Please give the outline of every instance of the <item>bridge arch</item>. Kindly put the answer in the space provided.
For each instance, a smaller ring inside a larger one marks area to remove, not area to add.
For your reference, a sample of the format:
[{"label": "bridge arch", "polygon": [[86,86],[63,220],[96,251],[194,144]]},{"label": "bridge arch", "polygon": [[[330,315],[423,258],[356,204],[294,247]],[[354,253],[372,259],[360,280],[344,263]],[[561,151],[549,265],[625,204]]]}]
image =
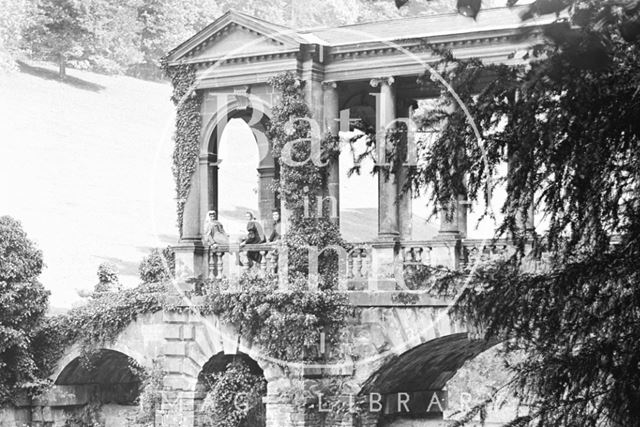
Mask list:
[{"label": "bridge arch", "polygon": [[424,342],[400,354],[388,357],[367,379],[362,385],[360,394],[376,402],[371,408],[376,409],[370,415],[378,420],[378,425],[387,426],[403,425],[404,419],[423,419],[420,425],[429,426],[432,419],[436,424],[441,421],[449,400],[459,397],[447,395],[447,384],[465,363],[500,344],[498,340],[471,339],[468,333],[453,333]]}]

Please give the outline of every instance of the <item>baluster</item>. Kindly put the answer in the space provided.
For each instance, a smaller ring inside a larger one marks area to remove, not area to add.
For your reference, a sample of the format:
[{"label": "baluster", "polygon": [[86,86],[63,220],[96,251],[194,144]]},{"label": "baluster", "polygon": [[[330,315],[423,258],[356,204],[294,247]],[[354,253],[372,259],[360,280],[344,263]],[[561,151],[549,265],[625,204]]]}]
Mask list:
[{"label": "baluster", "polygon": [[274,274],[277,270],[278,256],[277,249],[272,249],[274,250],[270,251],[270,255],[271,259],[269,272]]},{"label": "baluster", "polygon": [[259,252],[261,256],[261,261],[260,259],[259,267],[261,271],[266,272],[267,270],[267,260],[266,255],[267,257],[267,251],[263,250]]},{"label": "baluster", "polygon": [[353,258],[352,256],[353,263],[352,268],[353,274],[353,278],[357,280],[361,278],[361,260],[360,256],[361,250],[360,248],[356,248],[353,252]]},{"label": "baluster", "polygon": [[216,254],[216,261],[217,277],[218,279],[222,279],[224,275],[224,263],[223,259],[224,255],[224,252],[218,251]]},{"label": "baluster", "polygon": [[245,273],[248,271],[249,267],[249,260],[246,249],[241,248],[238,252],[240,261],[242,265],[242,272]]},{"label": "baluster", "polygon": [[431,265],[431,247],[425,247],[424,250],[423,260],[423,264],[427,265]]},{"label": "baluster", "polygon": [[417,247],[413,249],[416,255],[416,261],[418,264],[422,264],[423,263],[422,258],[423,248],[421,247]]},{"label": "baluster", "polygon": [[401,252],[402,260],[403,264],[405,264],[409,261],[407,261],[408,257],[408,251],[410,251],[411,250],[403,246],[402,248],[401,246]]},{"label": "baluster", "polygon": [[480,256],[478,247],[473,245],[469,251],[469,264],[474,265],[478,259],[479,255]]},{"label": "baluster", "polygon": [[362,278],[368,278],[369,274],[368,255],[369,255],[367,249],[363,248],[361,251],[361,258],[362,256],[361,264],[361,268],[360,272]]},{"label": "baluster", "polygon": [[216,269],[215,262],[215,255],[211,247],[209,247],[208,252],[208,278],[211,280],[215,278],[215,267]]},{"label": "baluster", "polygon": [[481,250],[481,261],[485,262],[491,259],[491,255],[492,247],[490,246],[484,246]]}]

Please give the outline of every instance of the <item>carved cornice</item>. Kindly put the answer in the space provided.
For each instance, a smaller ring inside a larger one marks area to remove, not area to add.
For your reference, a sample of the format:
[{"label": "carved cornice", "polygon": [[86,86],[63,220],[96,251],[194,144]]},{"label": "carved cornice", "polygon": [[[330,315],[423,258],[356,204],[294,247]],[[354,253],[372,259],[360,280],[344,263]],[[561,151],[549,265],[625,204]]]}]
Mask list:
[{"label": "carved cornice", "polygon": [[[520,32],[511,30],[507,31],[503,31],[479,34],[468,34],[408,39],[401,39],[388,42],[371,42],[368,46],[360,44],[354,45],[345,45],[337,47],[331,49],[330,57],[332,61],[351,60],[360,58],[413,53],[429,51],[432,48],[443,49],[447,49],[506,43],[513,41],[519,41],[523,38]],[[528,36],[529,39],[534,39],[543,32],[540,30],[533,30]]]},{"label": "carved cornice", "polygon": [[180,64],[193,64],[199,69],[213,66],[217,66],[260,63],[270,62],[275,60],[290,59],[297,59],[298,51],[296,50],[285,52],[278,52],[259,54],[251,54],[242,56],[226,57],[200,58],[202,59],[195,58],[191,60],[180,61]]}]

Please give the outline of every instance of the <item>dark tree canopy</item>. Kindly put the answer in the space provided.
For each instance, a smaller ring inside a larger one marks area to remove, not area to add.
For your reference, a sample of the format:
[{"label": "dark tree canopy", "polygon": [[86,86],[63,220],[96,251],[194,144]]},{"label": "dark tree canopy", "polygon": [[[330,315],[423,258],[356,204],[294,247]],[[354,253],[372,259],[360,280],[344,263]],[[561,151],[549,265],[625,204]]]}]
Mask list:
[{"label": "dark tree canopy", "polygon": [[8,216],[1,216],[0,221],[0,403],[14,396],[16,391],[28,391],[37,387],[41,382],[38,376],[38,368],[33,356],[31,343],[39,323],[45,314],[49,294],[36,279],[43,267],[42,254],[28,238],[19,222]]},{"label": "dark tree canopy", "polygon": [[[513,67],[483,64],[476,60],[458,60],[447,52],[439,52],[443,59],[437,67],[467,106],[480,133],[479,141],[469,120],[446,90],[441,93],[439,108],[423,117],[423,127],[439,124],[442,130],[434,142],[418,144],[419,166],[412,170],[410,186],[429,195],[436,209],[449,211],[459,196],[488,205],[494,187],[506,184],[507,199],[495,208],[505,214],[498,235],[511,239],[519,249],[511,259],[483,266],[473,273],[470,286],[465,287],[460,272],[440,276],[439,291],[461,293],[453,311],[482,329],[489,338],[510,339],[512,349],[524,350],[529,357],[515,365],[512,386],[531,413],[514,421],[512,425],[632,426],[640,419],[640,183],[640,41],[634,25],[640,21],[639,1],[570,1],[554,2],[537,0],[522,18],[527,20],[547,6],[570,7],[570,19],[560,19],[545,31],[547,42],[524,53],[529,65]],[[542,252],[549,255],[549,270],[532,273],[523,269],[524,262]],[[544,217],[549,226],[540,234],[524,226],[532,205],[538,218]],[[508,173],[499,174],[505,164],[509,164]],[[489,84],[479,84],[481,78],[489,80]]]}]

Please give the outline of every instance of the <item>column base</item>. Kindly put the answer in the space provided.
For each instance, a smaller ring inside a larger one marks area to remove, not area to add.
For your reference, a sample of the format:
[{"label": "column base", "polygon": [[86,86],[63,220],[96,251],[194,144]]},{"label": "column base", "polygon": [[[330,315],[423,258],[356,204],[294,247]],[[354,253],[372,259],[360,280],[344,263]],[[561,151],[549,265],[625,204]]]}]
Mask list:
[{"label": "column base", "polygon": [[208,275],[208,263],[207,250],[200,241],[192,240],[184,240],[179,243],[171,247],[175,254],[175,280],[181,287],[184,286],[186,290],[193,290],[193,283],[193,279],[206,279]]},{"label": "column base", "polygon": [[461,252],[462,248],[461,241],[462,237],[462,233],[441,233],[436,236],[432,245],[431,253],[430,257],[432,266],[443,266],[452,269],[457,269],[460,263]]}]

